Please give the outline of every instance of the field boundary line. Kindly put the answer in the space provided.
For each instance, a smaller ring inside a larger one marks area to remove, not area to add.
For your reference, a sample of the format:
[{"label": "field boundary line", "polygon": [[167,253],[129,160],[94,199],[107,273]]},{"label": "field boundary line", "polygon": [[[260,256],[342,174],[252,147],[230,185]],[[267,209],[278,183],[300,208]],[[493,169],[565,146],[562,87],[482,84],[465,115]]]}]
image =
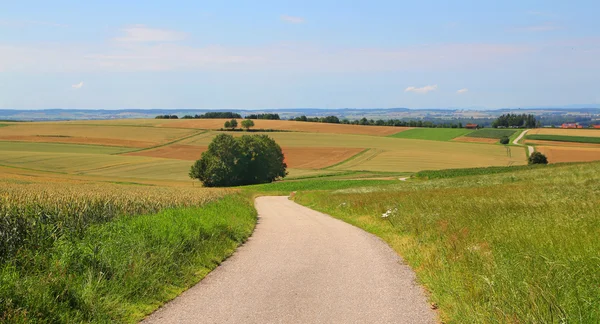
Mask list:
[{"label": "field boundary line", "polygon": [[372,149],[368,148],[366,149],[364,149],[360,152],[342,161],[321,169],[319,170],[327,170],[333,168],[350,161],[364,154],[368,151]]},{"label": "field boundary line", "polygon": [[361,163],[364,162],[369,161],[373,159],[377,156],[386,151],[382,149],[373,148],[369,148],[342,162],[337,164],[337,165],[329,167],[330,168],[344,166],[352,166],[354,161],[355,162]]},{"label": "field boundary line", "polygon": [[170,142],[165,143],[150,147],[134,150],[123,152],[112,154],[113,155],[123,155],[131,153],[135,153],[159,148],[171,145],[194,137],[200,135],[204,134],[208,132],[208,130],[204,130],[199,132],[176,139]]}]

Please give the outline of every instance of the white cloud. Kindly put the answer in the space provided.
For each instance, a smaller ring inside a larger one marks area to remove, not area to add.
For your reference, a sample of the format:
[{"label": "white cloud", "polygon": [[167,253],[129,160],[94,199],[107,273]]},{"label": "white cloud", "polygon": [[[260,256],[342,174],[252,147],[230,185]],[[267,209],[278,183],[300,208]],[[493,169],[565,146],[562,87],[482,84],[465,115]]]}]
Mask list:
[{"label": "white cloud", "polygon": [[286,15],[283,15],[279,18],[283,21],[290,23],[297,24],[304,23],[305,21],[305,19],[301,17],[298,17]]},{"label": "white cloud", "polygon": [[405,92],[412,92],[420,94],[425,94],[429,92],[437,90],[438,86],[436,85],[429,85],[419,88],[412,86],[405,89]]},{"label": "white cloud", "polygon": [[84,86],[84,82],[82,80],[80,83],[72,85],[72,88],[75,89],[80,89]]},{"label": "white cloud", "polygon": [[136,25],[120,29],[124,34],[124,36],[119,37],[112,39],[118,42],[134,43],[153,42],[172,42],[184,40],[187,36],[187,34],[180,32],[151,28],[149,28],[143,25]]},{"label": "white cloud", "polygon": [[459,90],[458,89],[457,94],[463,94],[468,92],[469,90],[466,88],[464,88]]}]

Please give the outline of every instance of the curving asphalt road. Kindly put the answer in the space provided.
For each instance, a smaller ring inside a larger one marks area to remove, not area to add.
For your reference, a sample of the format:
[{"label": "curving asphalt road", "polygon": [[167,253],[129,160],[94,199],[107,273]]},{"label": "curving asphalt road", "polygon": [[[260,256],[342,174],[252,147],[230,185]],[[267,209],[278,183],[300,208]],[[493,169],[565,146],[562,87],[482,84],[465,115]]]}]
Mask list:
[{"label": "curving asphalt road", "polygon": [[231,257],[198,284],[147,318],[145,323],[436,323],[436,315],[430,308],[422,290],[415,282],[415,275],[389,246],[376,237],[348,224],[294,203],[285,197],[261,197],[256,200],[259,221],[253,236]]}]

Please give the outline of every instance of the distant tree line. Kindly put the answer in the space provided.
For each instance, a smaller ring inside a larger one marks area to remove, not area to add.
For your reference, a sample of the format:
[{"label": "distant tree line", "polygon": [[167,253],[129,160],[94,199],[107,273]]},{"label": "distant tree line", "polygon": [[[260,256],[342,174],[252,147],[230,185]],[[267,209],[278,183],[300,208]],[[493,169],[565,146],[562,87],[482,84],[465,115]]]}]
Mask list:
[{"label": "distant tree line", "polygon": [[180,118],[176,115],[159,115],[154,118],[156,119],[176,119]]},{"label": "distant tree line", "polygon": [[292,119],[295,121],[313,122],[357,125],[376,126],[414,127],[441,128],[462,128],[463,126],[462,121],[450,122],[436,122],[425,120],[408,120],[392,119],[384,120],[382,119],[376,120],[364,118],[355,120],[344,119],[340,120],[337,116],[317,117],[307,117],[303,115]]},{"label": "distant tree line", "polygon": [[207,113],[199,115],[197,114],[193,116],[191,115],[186,115],[182,118],[184,119],[226,119],[237,118],[241,119],[242,117],[241,115],[236,113],[230,112],[207,112]]},{"label": "distant tree line", "polygon": [[516,127],[523,128],[533,128],[541,126],[541,125],[536,119],[534,115],[530,114],[503,114],[496,119],[492,124],[493,128],[512,128]]},{"label": "distant tree line", "polygon": [[279,114],[266,113],[264,114],[251,114],[247,116],[246,115],[246,119],[254,119],[273,120],[280,120],[280,118]]},{"label": "distant tree line", "polygon": [[192,166],[189,174],[191,178],[200,180],[205,187],[220,187],[267,183],[283,178],[287,175],[283,152],[278,144],[272,139],[265,135],[246,135],[239,137],[235,137],[225,134],[220,134],[215,137],[208,147],[207,151],[203,152],[200,159]]}]

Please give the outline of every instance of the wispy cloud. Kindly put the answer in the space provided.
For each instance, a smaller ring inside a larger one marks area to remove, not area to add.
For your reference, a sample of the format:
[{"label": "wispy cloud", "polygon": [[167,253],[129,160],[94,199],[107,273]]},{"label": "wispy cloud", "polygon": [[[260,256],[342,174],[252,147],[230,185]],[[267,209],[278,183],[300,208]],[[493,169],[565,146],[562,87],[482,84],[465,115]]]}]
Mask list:
[{"label": "wispy cloud", "polygon": [[71,87],[74,89],[80,89],[84,86],[84,82],[82,80],[81,82],[77,84],[73,84]]},{"label": "wispy cloud", "polygon": [[469,90],[466,88],[462,88],[464,89],[457,90],[457,94],[463,94],[468,92]]},{"label": "wispy cloud", "polygon": [[282,21],[294,24],[298,24],[306,22],[305,21],[305,19],[301,17],[285,15],[281,15],[280,18]]},{"label": "wispy cloud", "polygon": [[144,25],[135,25],[124,28],[120,31],[125,35],[112,39],[118,42],[138,43],[149,42],[172,42],[184,40],[188,35],[185,33],[167,30],[151,28],[147,27]]},{"label": "wispy cloud", "polygon": [[428,86],[420,87],[420,88],[412,86],[406,88],[405,91],[406,92],[412,92],[420,94],[426,94],[429,92],[437,90],[438,86],[436,85],[426,85]]}]

